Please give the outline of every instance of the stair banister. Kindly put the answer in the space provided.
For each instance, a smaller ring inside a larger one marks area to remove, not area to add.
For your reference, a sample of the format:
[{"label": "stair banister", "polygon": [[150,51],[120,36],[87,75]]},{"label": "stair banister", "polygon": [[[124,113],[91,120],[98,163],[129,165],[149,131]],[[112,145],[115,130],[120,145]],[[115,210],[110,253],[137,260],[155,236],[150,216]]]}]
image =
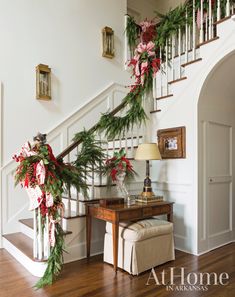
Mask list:
[{"label": "stair banister", "polygon": [[219,0],[217,0],[217,21],[219,21],[221,17],[221,1]]},{"label": "stair banister", "polygon": [[212,0],[209,0],[209,39],[213,38],[212,37],[213,26],[212,21]]},{"label": "stair banister", "polygon": [[192,35],[193,41],[193,60],[197,59],[196,58],[196,20],[195,5],[195,0],[193,0],[193,37]]},{"label": "stair banister", "polygon": [[[71,144],[57,156],[57,160],[62,159],[66,156],[74,149],[80,144],[83,142],[80,140],[76,140],[78,141],[75,141]],[[120,104],[109,113],[111,117],[112,116],[116,114],[126,106],[128,104],[125,102],[123,102]],[[99,128],[99,124],[97,124],[88,130],[90,132],[94,132]]]}]

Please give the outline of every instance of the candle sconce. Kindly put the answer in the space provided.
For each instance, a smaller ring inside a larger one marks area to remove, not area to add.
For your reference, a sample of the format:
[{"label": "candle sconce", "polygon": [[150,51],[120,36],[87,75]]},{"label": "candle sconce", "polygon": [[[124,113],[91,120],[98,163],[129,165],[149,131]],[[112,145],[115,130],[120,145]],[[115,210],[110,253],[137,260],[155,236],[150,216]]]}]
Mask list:
[{"label": "candle sconce", "polygon": [[50,100],[51,98],[51,69],[47,66],[49,65],[39,64],[40,65],[36,66],[36,98],[40,100]]},{"label": "candle sconce", "polygon": [[114,53],[114,31],[109,27],[104,27],[102,31],[103,51],[102,56],[105,57],[110,58],[110,59],[114,58],[115,54]]}]

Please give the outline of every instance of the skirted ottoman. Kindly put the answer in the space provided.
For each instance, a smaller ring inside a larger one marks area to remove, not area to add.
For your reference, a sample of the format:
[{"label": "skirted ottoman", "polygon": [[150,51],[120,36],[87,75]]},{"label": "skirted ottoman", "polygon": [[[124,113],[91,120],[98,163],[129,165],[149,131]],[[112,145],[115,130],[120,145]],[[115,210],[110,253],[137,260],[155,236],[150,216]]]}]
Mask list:
[{"label": "skirted ottoman", "polygon": [[[130,223],[120,223],[119,228],[118,257],[118,267],[128,272],[133,275],[137,275],[142,272],[150,269],[156,266],[175,259],[173,232],[173,225],[172,223],[154,218],[150,218]],[[106,225],[106,232],[104,242],[104,261],[113,265],[113,254],[112,231],[112,224],[107,222]]]}]

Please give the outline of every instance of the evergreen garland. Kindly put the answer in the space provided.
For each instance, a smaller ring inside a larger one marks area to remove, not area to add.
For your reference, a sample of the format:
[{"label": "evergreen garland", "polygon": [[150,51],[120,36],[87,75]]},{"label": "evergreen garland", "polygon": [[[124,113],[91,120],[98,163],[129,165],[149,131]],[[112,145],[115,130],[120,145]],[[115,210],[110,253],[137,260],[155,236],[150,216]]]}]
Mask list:
[{"label": "evergreen garland", "polygon": [[139,25],[136,24],[134,18],[128,15],[126,28],[126,32],[128,41],[128,44],[132,53],[133,53],[135,48],[136,48],[137,44],[141,29]]}]

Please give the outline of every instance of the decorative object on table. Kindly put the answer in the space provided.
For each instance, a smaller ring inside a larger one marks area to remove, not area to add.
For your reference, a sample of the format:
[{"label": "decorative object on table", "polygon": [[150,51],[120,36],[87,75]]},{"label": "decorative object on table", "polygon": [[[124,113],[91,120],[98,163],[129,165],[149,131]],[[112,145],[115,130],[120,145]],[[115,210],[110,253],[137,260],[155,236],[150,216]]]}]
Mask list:
[{"label": "decorative object on table", "polygon": [[162,129],[157,131],[158,142],[158,146],[162,157],[162,159],[186,158],[186,128],[184,127],[174,127],[176,128]]},{"label": "decorative object on table", "polygon": [[138,202],[144,203],[155,202],[160,202],[164,201],[164,197],[162,196],[155,196],[154,193],[151,197],[151,199],[148,198],[150,197],[143,195],[138,195],[135,197],[135,201]]},{"label": "decorative object on table", "polygon": [[146,177],[144,181],[144,185],[142,194],[140,195],[144,198],[143,199],[139,198],[138,200],[142,202],[151,202],[156,201],[154,197],[156,197],[153,192],[152,190],[151,183],[150,174],[149,161],[152,160],[161,160],[161,157],[157,144],[153,143],[143,143],[145,144],[140,144],[137,149],[135,157],[135,160],[145,160],[146,162]]},{"label": "decorative object on table", "polygon": [[115,55],[114,50],[114,30],[113,32],[112,28],[105,26],[102,30],[102,37],[103,51],[102,56],[108,58],[113,59]]},{"label": "decorative object on table", "polygon": [[51,69],[47,66],[49,65],[39,64],[40,65],[36,66],[36,98],[40,100],[50,100],[51,98]]},{"label": "decorative object on table", "polygon": [[117,205],[124,204],[124,198],[107,198],[103,199],[100,199],[99,204],[100,206],[105,207]]},{"label": "decorative object on table", "polygon": [[131,201],[130,196],[127,189],[125,185],[126,180],[134,178],[135,172],[133,169],[133,167],[130,162],[126,157],[126,154],[124,149],[120,149],[119,152],[114,152],[114,153],[113,157],[106,160],[106,164],[105,173],[107,174],[109,183],[111,181],[116,183],[124,197],[125,197],[125,202],[130,205]]},{"label": "decorative object on table", "polygon": [[47,260],[47,267],[43,277],[39,280],[35,286],[39,288],[43,287],[52,283],[55,278],[60,272],[63,262],[64,238],[64,233],[61,227],[60,222],[63,215],[63,211],[62,194],[67,187],[74,186],[78,191],[82,191],[85,195],[87,188],[79,170],[74,167],[56,159],[49,144],[46,144],[46,134],[39,134],[34,139],[35,142],[32,145],[28,142],[25,143],[18,155],[14,155],[13,158],[19,164],[16,170],[15,177],[15,185],[20,184],[26,191],[30,200],[30,205],[29,209],[34,212],[34,247],[33,251],[35,260]]}]

